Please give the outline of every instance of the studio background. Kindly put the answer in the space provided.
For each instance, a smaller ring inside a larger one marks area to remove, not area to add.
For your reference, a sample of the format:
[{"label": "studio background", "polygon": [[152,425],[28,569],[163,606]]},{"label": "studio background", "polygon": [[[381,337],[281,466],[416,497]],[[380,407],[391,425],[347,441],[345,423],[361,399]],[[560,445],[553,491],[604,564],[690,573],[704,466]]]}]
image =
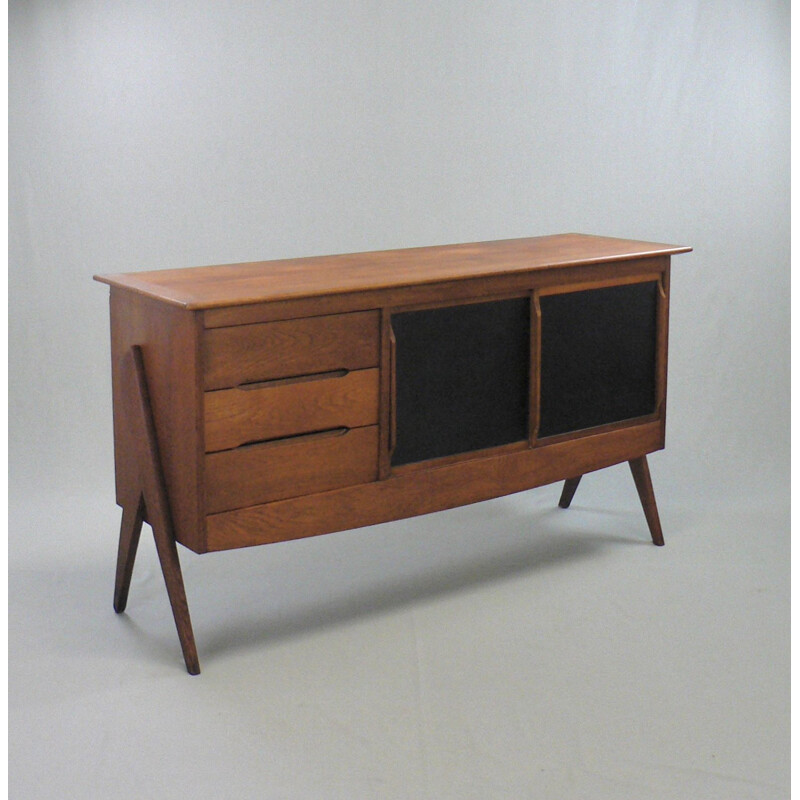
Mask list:
[{"label": "studio background", "polygon": [[[12,796],[41,797],[519,798],[524,797],[784,797],[788,791],[789,385],[789,2],[341,2],[249,3],[12,0],[9,7],[10,765]],[[621,466],[584,478],[572,509],[558,513],[556,485],[417,520],[200,559],[180,550],[204,674],[192,680],[185,673],[149,531],[144,530],[126,617],[115,617],[111,604],[119,516],[114,501],[107,288],[90,280],[96,274],[542,235],[572,231],[694,246],[672,267],[667,449],[649,458],[667,546],[653,549],[628,470]]]}]

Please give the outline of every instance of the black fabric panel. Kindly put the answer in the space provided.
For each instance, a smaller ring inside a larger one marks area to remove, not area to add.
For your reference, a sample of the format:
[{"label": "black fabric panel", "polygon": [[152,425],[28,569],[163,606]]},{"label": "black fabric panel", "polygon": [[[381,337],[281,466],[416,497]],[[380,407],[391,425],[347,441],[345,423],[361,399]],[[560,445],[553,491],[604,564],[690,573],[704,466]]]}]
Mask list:
[{"label": "black fabric panel", "polygon": [[541,396],[539,438],[650,414],[655,410],[657,305],[657,282],[645,282],[541,297]]},{"label": "black fabric panel", "polygon": [[525,298],[399,313],[392,315],[392,325],[396,339],[396,420],[397,442],[392,458],[393,466],[496,446],[526,439],[528,435],[530,324],[529,298]]}]

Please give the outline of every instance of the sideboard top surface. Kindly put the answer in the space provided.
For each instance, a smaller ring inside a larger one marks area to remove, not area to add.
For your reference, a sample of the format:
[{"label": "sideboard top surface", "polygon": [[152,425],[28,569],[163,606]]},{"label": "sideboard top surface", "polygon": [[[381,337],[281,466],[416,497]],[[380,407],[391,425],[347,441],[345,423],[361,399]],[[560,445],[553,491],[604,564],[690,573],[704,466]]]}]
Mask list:
[{"label": "sideboard top surface", "polygon": [[323,256],[96,276],[97,281],[190,309],[206,309],[344,293],[394,288],[425,283],[502,275],[536,270],[676,254],[691,251],[690,247],[569,233],[556,235],[485,242]]}]

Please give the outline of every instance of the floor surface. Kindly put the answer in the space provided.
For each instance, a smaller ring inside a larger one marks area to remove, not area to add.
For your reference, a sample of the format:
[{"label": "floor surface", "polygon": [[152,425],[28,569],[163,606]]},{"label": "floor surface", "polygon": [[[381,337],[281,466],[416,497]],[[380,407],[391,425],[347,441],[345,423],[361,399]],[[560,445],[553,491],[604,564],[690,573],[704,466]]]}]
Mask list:
[{"label": "floor surface", "polygon": [[116,616],[111,607],[118,515],[112,502],[96,495],[61,498],[11,514],[10,597],[10,796],[17,798],[307,798],[311,800],[548,798],[718,800],[785,798],[789,795],[789,504],[712,508],[659,499],[667,547],[652,547],[629,473],[621,466],[584,479],[569,511],[556,508],[560,487],[552,486],[440,514],[306,540],[201,557],[180,548],[203,674],[192,678],[185,673],[149,529],[145,526],[126,615]]}]

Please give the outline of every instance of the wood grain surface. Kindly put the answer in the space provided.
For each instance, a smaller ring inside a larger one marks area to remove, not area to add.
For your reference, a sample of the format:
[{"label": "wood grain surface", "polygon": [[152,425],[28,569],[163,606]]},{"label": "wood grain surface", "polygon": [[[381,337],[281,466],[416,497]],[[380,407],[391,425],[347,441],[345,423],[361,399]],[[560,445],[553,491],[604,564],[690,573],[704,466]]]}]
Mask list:
[{"label": "wood grain surface", "polygon": [[245,383],[344,369],[353,370],[379,366],[380,316],[378,311],[358,312],[223,328],[206,331],[204,338],[204,385],[207,390],[232,387]]},{"label": "wood grain surface", "polygon": [[287,439],[206,455],[206,504],[209,513],[324,491],[338,487],[374,481],[377,477],[378,461],[378,426],[370,426],[349,430],[345,429]]},{"label": "wood grain surface", "polygon": [[207,453],[232,448],[248,443],[339,427],[353,428],[376,424],[378,420],[379,388],[379,369],[373,368],[312,380],[280,381],[255,384],[253,388],[235,388],[205,393],[205,444]]},{"label": "wood grain surface", "polygon": [[655,256],[576,265],[566,269],[556,267],[434,282],[428,282],[357,292],[348,292],[305,298],[232,305],[200,311],[205,328],[216,328],[376,309],[405,309],[446,303],[473,302],[485,297],[519,296],[535,290],[544,290],[550,287],[562,287],[640,279],[643,274],[661,273],[669,263],[670,256]]},{"label": "wood grain surface", "polygon": [[525,272],[544,268],[563,267],[687,252],[689,247],[571,233],[558,235],[485,242],[211,266],[111,275],[94,276],[97,280],[192,309],[208,309],[234,305],[364,291],[452,280]]},{"label": "wood grain surface", "polygon": [[110,296],[112,384],[117,502],[121,507],[138,501],[139,483],[134,426],[129,416],[129,402],[123,380],[126,362],[134,345],[140,346],[149,388],[150,400],[177,541],[197,552],[205,550],[205,529],[202,508],[202,474],[203,438],[199,343],[202,330],[198,314],[151,300],[143,296],[113,289]]},{"label": "wood grain surface", "polygon": [[662,428],[658,422],[651,422],[550,445],[491,457],[480,457],[426,470],[414,471],[377,481],[307,496],[253,506],[207,517],[208,547],[211,551],[276,542],[380,523],[473,503],[558,481],[576,474],[583,474],[647,454],[663,447]]}]

